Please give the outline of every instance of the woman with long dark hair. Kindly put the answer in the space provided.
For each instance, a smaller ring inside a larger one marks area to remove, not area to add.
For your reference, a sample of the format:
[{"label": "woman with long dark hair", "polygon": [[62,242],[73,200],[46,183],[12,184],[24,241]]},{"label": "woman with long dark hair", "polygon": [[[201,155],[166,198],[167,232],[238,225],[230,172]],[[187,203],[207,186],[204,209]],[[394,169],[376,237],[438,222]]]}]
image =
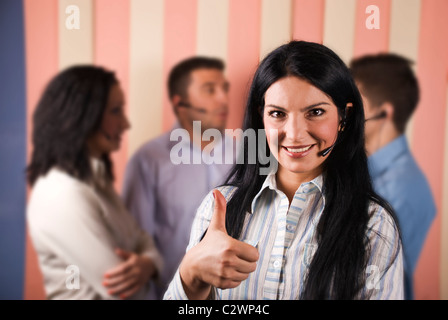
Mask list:
[{"label": "woman with long dark hair", "polygon": [[[188,250],[165,296],[168,299],[203,299],[207,298],[236,299],[402,299],[403,293],[402,249],[396,217],[389,205],[372,190],[364,146],[364,115],[361,97],[347,67],[334,52],[322,45],[299,41],[293,41],[278,48],[265,57],[257,69],[250,90],[244,120],[244,130],[254,130],[259,139],[265,139],[270,151],[278,162],[278,168],[267,175],[260,174],[263,165],[258,161],[252,165],[247,160],[252,146],[243,143],[243,163],[235,166],[225,185],[210,193],[199,207],[192,231]],[[259,129],[264,129],[265,137],[259,134]]]},{"label": "woman with long dark hair", "polygon": [[33,151],[31,161],[27,169],[28,177],[32,190],[27,210],[28,226],[39,260],[48,299],[89,299],[144,298],[148,287],[149,280],[156,277],[161,267],[161,259],[151,238],[139,228],[125,208],[113,187],[113,173],[110,153],[119,149],[122,135],[130,126],[124,112],[124,95],[114,74],[100,67],[86,66],[76,66],[61,72],[48,85],[39,102],[33,118]]}]

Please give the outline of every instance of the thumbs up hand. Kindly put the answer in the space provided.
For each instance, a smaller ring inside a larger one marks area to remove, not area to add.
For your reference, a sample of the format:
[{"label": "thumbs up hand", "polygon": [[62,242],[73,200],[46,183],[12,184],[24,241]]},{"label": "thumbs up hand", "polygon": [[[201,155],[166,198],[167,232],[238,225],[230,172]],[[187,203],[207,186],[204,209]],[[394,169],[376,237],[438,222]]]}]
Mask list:
[{"label": "thumbs up hand", "polygon": [[224,232],[227,236],[227,232],[225,224],[226,214],[226,205],[227,205],[225,197],[221,194],[221,192],[215,189],[214,191],[213,189],[213,194],[215,201],[214,212],[208,230],[213,229],[211,230],[216,230]]},{"label": "thumbs up hand", "polygon": [[222,194],[217,190],[213,190],[215,201],[214,213],[205,236],[201,242],[187,252],[179,268],[182,282],[185,291],[189,299],[204,299],[208,297],[212,286],[224,289],[237,287],[243,281],[256,269],[256,263],[259,257],[258,250],[252,246],[229,236],[227,232],[225,224],[226,210],[226,200]]}]

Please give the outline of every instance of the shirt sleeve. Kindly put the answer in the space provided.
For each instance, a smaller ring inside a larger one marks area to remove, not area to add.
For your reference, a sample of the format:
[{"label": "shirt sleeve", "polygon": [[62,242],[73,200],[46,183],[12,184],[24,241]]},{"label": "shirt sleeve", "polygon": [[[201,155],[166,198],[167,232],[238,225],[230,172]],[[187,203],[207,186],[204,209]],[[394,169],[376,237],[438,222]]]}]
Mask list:
[{"label": "shirt sleeve", "polygon": [[376,208],[369,222],[367,233],[367,241],[369,245],[370,257],[366,269],[366,283],[361,296],[362,299],[383,300],[400,300],[404,298],[403,252],[399,232],[396,224],[388,212],[380,206],[375,205]]},{"label": "shirt sleeve", "polygon": [[95,194],[87,188],[76,185],[55,190],[38,195],[45,198],[36,199],[38,203],[28,215],[29,227],[33,240],[46,251],[54,253],[58,260],[67,265],[74,265],[79,268],[81,283],[85,281],[104,299],[116,299],[117,297],[109,295],[106,288],[102,285],[104,273],[123,261],[113,252],[116,245],[104,218],[98,201]]},{"label": "shirt sleeve", "polygon": [[[201,241],[210,223],[214,210],[214,200],[212,190],[204,199],[197,211],[195,218],[193,222],[188,246],[186,250],[187,252]],[[182,282],[178,268],[174,277],[165,293],[164,298],[166,300],[189,300],[183,288]],[[231,187],[216,188],[223,194],[228,202],[233,193],[234,189]],[[219,299],[220,296],[217,288],[212,288],[213,292],[211,294],[210,298],[215,299]]]},{"label": "shirt sleeve", "polygon": [[151,235],[154,235],[155,221],[155,213],[157,209],[156,204],[154,180],[158,172],[151,167],[151,163],[144,161],[144,153],[139,152],[130,160],[127,166],[123,183],[122,198],[127,209],[137,222],[139,226]]}]

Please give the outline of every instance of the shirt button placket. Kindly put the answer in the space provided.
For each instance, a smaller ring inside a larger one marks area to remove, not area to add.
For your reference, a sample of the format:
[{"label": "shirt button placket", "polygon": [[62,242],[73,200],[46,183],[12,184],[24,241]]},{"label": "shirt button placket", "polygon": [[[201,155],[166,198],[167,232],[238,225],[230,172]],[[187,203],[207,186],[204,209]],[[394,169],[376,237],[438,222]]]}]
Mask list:
[{"label": "shirt button placket", "polygon": [[280,260],[275,260],[273,263],[273,267],[277,269],[278,269],[280,268],[282,264]]}]

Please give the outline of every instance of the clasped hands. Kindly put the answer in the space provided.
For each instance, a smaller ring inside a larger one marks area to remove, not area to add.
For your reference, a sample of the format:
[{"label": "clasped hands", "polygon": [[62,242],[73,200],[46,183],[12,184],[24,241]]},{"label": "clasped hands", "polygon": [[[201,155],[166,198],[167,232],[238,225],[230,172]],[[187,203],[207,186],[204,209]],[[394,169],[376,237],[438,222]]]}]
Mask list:
[{"label": "clasped hands", "polygon": [[110,295],[116,295],[123,299],[131,297],[156,274],[156,269],[153,263],[149,257],[130,252],[117,248],[114,252],[124,261],[113,268],[105,272],[102,285],[107,288]]}]

